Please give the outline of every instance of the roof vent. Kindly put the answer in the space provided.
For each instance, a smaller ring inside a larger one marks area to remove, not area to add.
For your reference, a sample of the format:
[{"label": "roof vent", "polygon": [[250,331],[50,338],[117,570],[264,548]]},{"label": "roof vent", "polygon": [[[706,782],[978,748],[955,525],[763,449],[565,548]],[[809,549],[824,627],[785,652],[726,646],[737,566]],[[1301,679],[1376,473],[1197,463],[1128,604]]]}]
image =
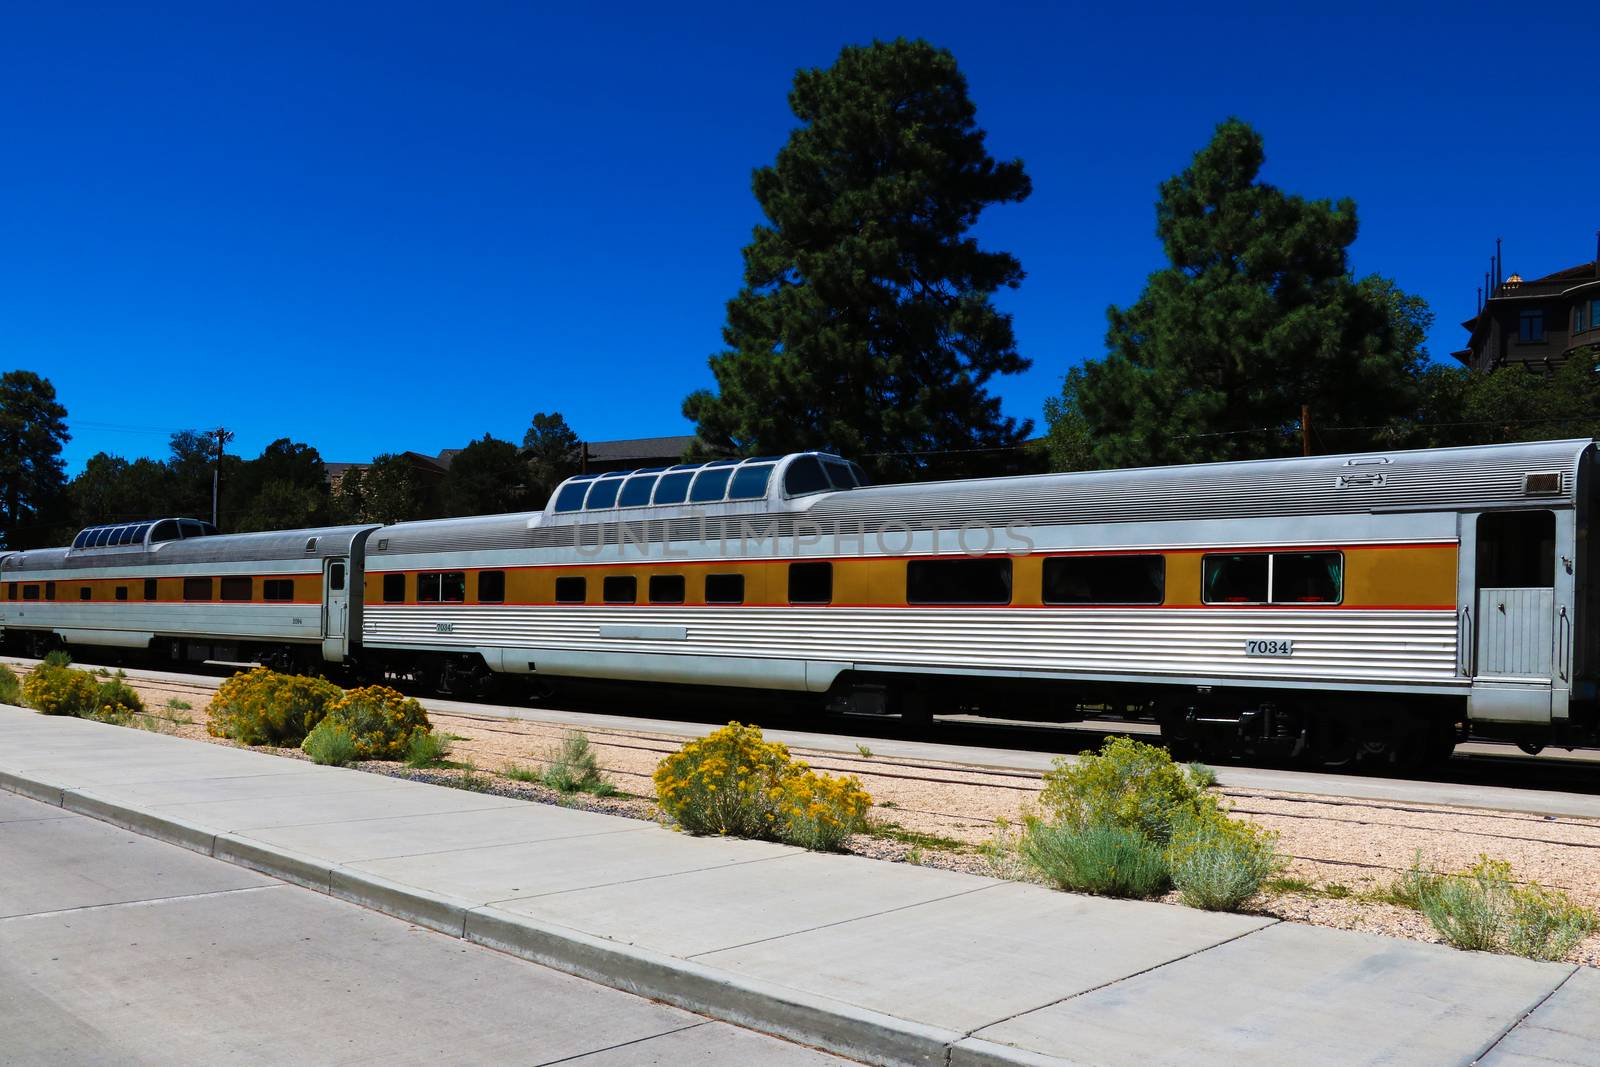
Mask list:
[{"label": "roof vent", "polygon": [[1386,485],[1387,475],[1381,472],[1342,474],[1337,477],[1337,488],[1367,487],[1374,488]]},{"label": "roof vent", "polygon": [[318,539],[315,536],[307,539],[305,547],[305,552],[314,552],[317,547],[317,543]]},{"label": "roof vent", "polygon": [[377,544],[377,550],[380,552],[387,551],[389,543],[388,539],[380,539]]},{"label": "roof vent", "polygon": [[1560,472],[1556,471],[1548,472],[1530,472],[1525,475],[1524,495],[1535,496],[1546,496],[1559,495],[1562,490],[1562,477]]}]

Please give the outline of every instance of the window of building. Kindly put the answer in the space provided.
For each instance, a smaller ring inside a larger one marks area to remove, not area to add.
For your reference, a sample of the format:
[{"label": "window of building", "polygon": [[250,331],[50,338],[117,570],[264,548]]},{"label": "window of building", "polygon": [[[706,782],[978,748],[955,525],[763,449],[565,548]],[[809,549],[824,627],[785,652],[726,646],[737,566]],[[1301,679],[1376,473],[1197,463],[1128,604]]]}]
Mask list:
[{"label": "window of building", "polygon": [[831,562],[801,562],[790,564],[788,574],[788,601],[793,604],[827,604],[832,602],[833,580],[833,566]]},{"label": "window of building", "polygon": [[220,579],[220,600],[233,602],[248,601],[253,600],[253,581],[250,577],[228,576]]},{"label": "window of building", "polygon": [[30,601],[38,601],[40,598],[40,587],[37,585],[30,584],[23,587],[23,600]]},{"label": "window of building", "polygon": [[79,589],[79,599],[82,601],[88,601],[92,600],[92,588],[88,586],[81,586]]},{"label": "window of building", "polygon": [[733,468],[728,466],[704,469],[697,476],[690,491],[689,500],[694,503],[716,502],[724,499]]},{"label": "window of building", "polygon": [[1589,308],[1589,325],[1590,329],[1600,329],[1600,297],[1590,301]]},{"label": "window of building", "polygon": [[407,581],[405,573],[391,573],[383,575],[383,603],[405,603]]},{"label": "window of building", "polygon": [[631,604],[636,602],[637,596],[637,582],[635,577],[630,575],[615,575],[606,577],[603,581],[603,599],[606,603],[621,604]]},{"label": "window of building", "polygon": [[483,571],[478,574],[478,585],[477,590],[479,603],[503,603],[505,599],[505,573],[501,571]]},{"label": "window of building", "polygon": [[263,579],[263,600],[270,602],[285,602],[294,600],[294,582],[290,579]]},{"label": "window of building", "polygon": [[1049,558],[1045,560],[1043,570],[1043,601],[1048,604],[1123,604],[1150,605],[1163,603],[1165,558],[1159,555],[1117,555]]},{"label": "window of building", "polygon": [[158,599],[158,584],[156,579],[146,579],[144,582],[144,600],[149,601],[154,601]]},{"label": "window of building", "polygon": [[1342,554],[1337,552],[1313,553],[1275,553],[1272,558],[1271,573],[1271,599],[1273,603],[1286,604],[1309,603],[1339,603],[1342,597]]},{"label": "window of building", "polygon": [[183,600],[188,601],[209,601],[213,599],[213,582],[211,578],[183,578]]},{"label": "window of building", "polygon": [[581,604],[586,602],[586,579],[582,577],[557,577],[555,584],[555,599],[557,604]]},{"label": "window of building", "polygon": [[1528,309],[1520,311],[1519,326],[1519,340],[1523,342],[1540,342],[1545,340],[1544,310],[1540,309]]},{"label": "window of building", "polygon": [[708,574],[705,578],[705,600],[707,604],[742,604],[744,600],[744,576],[740,574]]},{"label": "window of building", "polygon": [[418,574],[417,597],[419,603],[463,603],[465,599],[465,572],[424,572]]},{"label": "window of building", "polygon": [[661,475],[652,501],[657,505],[683,503],[686,499],[690,483],[693,477],[693,472],[679,471]]},{"label": "window of building", "polygon": [[1585,307],[1583,303],[1579,302],[1573,307],[1572,332],[1576,333],[1584,331],[1586,327],[1585,318]]},{"label": "window of building", "polygon": [[1206,556],[1202,559],[1202,598],[1204,603],[1266,603],[1268,598],[1269,572],[1269,555],[1264,553]]},{"label": "window of building", "polygon": [[128,592],[128,587],[124,586],[117,586],[115,589],[115,601],[126,601],[129,599]]},{"label": "window of building", "polygon": [[57,595],[56,582],[46,582],[44,588],[44,599],[47,601],[55,601]]},{"label": "window of building", "polygon": [[907,565],[906,596],[909,604],[1008,604],[1011,600],[1012,560],[1003,558],[965,558],[910,561]]},{"label": "window of building", "polygon": [[650,603],[683,603],[685,599],[685,580],[683,575],[658,574],[650,576],[648,584],[648,595]]},{"label": "window of building", "polygon": [[792,497],[829,490],[832,486],[821,464],[816,457],[807,455],[795,459],[786,470],[784,481],[785,494]]}]

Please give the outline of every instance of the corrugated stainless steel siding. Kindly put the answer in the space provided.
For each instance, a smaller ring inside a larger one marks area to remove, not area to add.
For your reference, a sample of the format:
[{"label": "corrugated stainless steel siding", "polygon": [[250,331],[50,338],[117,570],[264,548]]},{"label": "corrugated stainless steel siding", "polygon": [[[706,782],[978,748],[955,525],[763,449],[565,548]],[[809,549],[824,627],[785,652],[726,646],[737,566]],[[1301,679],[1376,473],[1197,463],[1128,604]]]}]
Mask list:
[{"label": "corrugated stainless steel siding", "polygon": [[[1457,679],[1456,615],[1453,611],[1325,611],[1175,610],[769,608],[433,607],[368,605],[363,638],[369,646],[398,646],[535,648],[845,662],[937,668],[1072,672],[1086,675],[1213,676],[1247,680],[1251,678],[1430,683],[1451,682]],[[685,629],[682,641],[601,639],[600,627],[647,624]],[[1295,654],[1282,658],[1247,658],[1244,644],[1251,639],[1292,639]]]},{"label": "corrugated stainless steel siding", "polygon": [[1479,590],[1479,675],[1550,678],[1553,666],[1553,650],[1554,590],[1550,588],[1488,588]]}]

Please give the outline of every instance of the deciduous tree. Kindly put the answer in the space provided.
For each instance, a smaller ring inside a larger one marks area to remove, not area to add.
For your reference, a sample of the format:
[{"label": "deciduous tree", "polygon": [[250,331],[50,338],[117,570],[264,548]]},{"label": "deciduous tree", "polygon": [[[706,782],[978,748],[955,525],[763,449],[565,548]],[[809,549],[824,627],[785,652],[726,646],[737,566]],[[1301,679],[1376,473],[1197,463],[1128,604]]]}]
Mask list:
[{"label": "deciduous tree", "polygon": [[1030,365],[1017,351],[1010,317],[991,303],[996,290],[1019,285],[1024,272],[1013,255],[980,248],[969,232],[986,206],[1026,199],[1032,187],[1020,160],[998,161],[989,154],[965,80],[950,51],[903,39],[844,49],[832,67],[798,71],[788,102],[799,122],[773,165],[756,170],[752,187],[766,218],[744,251],[745,286],[728,305],[723,350],[709,361],[719,389],[689,395],[683,409],[709,451],[747,454],[823,448],[856,457],[880,476],[912,476],[927,472],[933,453],[1015,448],[1031,428],[1004,416],[985,386],[994,376],[1019,372]]},{"label": "deciduous tree", "polygon": [[501,514],[528,509],[529,464],[515,444],[485,434],[481,439],[473,441],[455,455],[443,485],[444,514],[454,516]]}]

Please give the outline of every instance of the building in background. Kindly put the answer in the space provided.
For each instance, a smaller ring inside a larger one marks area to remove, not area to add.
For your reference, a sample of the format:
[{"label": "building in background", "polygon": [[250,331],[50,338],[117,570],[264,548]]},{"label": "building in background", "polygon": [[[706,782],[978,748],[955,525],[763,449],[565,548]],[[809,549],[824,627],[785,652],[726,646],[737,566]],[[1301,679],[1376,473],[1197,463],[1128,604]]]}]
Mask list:
[{"label": "building in background", "polygon": [[1452,354],[1461,362],[1474,370],[1491,370],[1510,365],[1552,366],[1566,359],[1576,348],[1600,344],[1600,246],[1595,260],[1530,280],[1515,273],[1503,277],[1499,241],[1479,295],[1478,314],[1461,325],[1469,331],[1468,347]]}]

